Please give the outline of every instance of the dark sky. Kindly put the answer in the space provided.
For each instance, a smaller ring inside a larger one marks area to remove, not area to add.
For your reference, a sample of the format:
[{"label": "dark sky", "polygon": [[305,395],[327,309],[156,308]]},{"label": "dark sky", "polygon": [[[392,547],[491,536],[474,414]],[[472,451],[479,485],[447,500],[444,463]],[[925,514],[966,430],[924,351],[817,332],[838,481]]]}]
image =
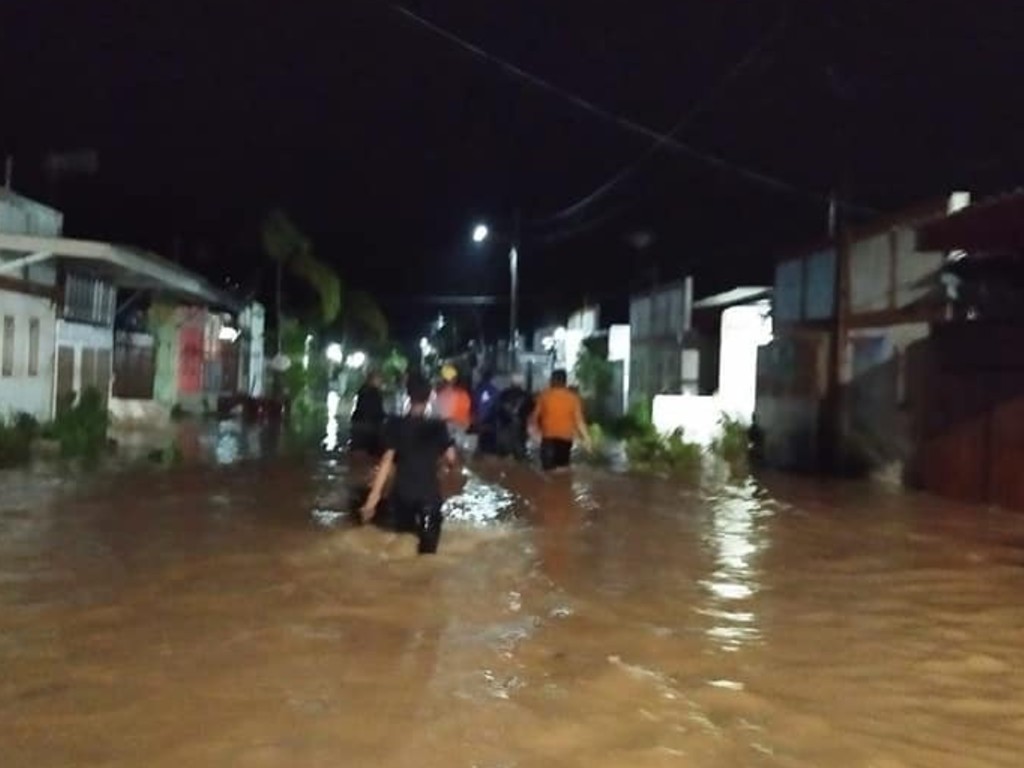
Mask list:
[{"label": "dark sky", "polygon": [[[528,320],[588,296],[615,295],[652,278],[696,274],[698,294],[769,279],[775,257],[824,233],[827,208],[821,197],[838,186],[863,207],[884,210],[964,187],[979,195],[1015,187],[1021,178],[1024,107],[1017,84],[1024,69],[1024,5],[1017,0],[849,0],[798,3],[780,0],[648,0],[632,4],[575,0],[408,0],[407,9],[564,90],[543,90],[372,0],[328,2],[6,2],[0,3],[1,151],[15,155],[15,187],[65,210],[67,234],[142,244],[218,276],[255,280],[262,262],[254,246],[258,221],[273,205],[285,208],[350,283],[378,293],[402,330],[413,333],[429,312],[401,297],[417,293],[506,293],[508,277],[502,249],[472,247],[468,232],[477,218],[508,228],[518,207],[523,223],[521,279]],[[653,142],[637,126],[664,133],[683,118],[677,139],[697,152],[663,147],[578,212],[541,226],[537,223],[579,200],[646,153]],[[51,182],[41,170],[46,151],[98,149],[99,174]],[[631,246],[628,235],[641,230],[654,236],[645,250]],[[753,182],[740,169],[754,171],[784,184]],[[604,113],[583,109],[568,96],[579,96]],[[504,307],[490,317],[501,328]]]}]

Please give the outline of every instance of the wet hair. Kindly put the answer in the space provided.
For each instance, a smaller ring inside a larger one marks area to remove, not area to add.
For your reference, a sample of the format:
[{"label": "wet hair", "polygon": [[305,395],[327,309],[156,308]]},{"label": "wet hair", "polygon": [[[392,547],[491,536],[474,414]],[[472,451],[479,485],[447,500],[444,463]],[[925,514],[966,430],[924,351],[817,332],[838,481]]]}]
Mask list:
[{"label": "wet hair", "polygon": [[567,372],[563,369],[557,369],[552,372],[550,379],[551,386],[562,387],[567,386]]},{"label": "wet hair", "polygon": [[429,402],[431,396],[432,390],[430,383],[420,375],[413,374],[409,376],[407,387],[407,393],[412,404],[417,405],[424,405]]}]

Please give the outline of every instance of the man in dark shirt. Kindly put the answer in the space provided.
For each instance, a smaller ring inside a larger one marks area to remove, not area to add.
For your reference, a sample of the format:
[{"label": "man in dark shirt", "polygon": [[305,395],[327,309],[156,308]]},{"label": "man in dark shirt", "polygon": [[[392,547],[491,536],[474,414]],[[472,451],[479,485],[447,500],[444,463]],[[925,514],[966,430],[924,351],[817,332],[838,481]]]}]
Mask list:
[{"label": "man in dark shirt", "polygon": [[448,472],[457,471],[457,455],[446,425],[443,421],[426,417],[425,413],[431,394],[430,384],[417,377],[409,382],[408,389],[410,408],[408,415],[390,422],[384,432],[384,453],[369,494],[361,510],[362,519],[368,523],[376,514],[387,482],[394,467],[395,474],[389,502],[395,528],[402,532],[416,533],[419,540],[418,551],[423,554],[436,552],[441,532],[443,499],[439,474],[439,463],[443,462]]},{"label": "man in dark shirt", "polygon": [[532,399],[525,388],[522,376],[514,373],[510,385],[499,394],[496,408],[497,434],[497,453],[501,456],[512,456],[518,459],[524,458],[526,453],[527,431],[527,422],[533,407]]},{"label": "man in dark shirt", "polygon": [[357,393],[356,405],[351,417],[351,446],[353,450],[363,451],[377,457],[381,454],[382,429],[386,417],[379,373],[373,371],[368,376],[366,381]]}]

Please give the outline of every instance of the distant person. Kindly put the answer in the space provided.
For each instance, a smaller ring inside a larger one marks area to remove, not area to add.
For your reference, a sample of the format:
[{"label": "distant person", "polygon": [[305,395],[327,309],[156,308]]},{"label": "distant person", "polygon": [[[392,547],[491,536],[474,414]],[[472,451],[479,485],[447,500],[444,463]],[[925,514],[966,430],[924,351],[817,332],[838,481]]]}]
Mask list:
[{"label": "distant person", "polygon": [[496,438],[496,453],[503,457],[511,456],[517,459],[525,459],[528,434],[528,425],[533,406],[532,398],[524,385],[524,377],[520,374],[513,374],[509,385],[499,394],[495,412]]},{"label": "distant person", "polygon": [[382,431],[386,417],[383,392],[381,388],[381,378],[379,372],[372,371],[358,391],[355,406],[351,416],[351,436],[350,443],[352,450],[363,451],[373,456],[379,456],[382,450]]},{"label": "distant person", "polygon": [[559,369],[552,373],[549,386],[539,396],[531,418],[531,426],[540,436],[541,467],[546,471],[563,470],[569,467],[574,440],[577,437],[589,452],[591,445],[590,435],[583,413],[582,401],[578,394],[567,387],[567,371]]},{"label": "distant person", "polygon": [[478,436],[480,452],[491,454],[496,453],[496,416],[499,391],[493,380],[493,372],[486,370],[482,374],[481,381],[474,392],[473,403],[473,427]]},{"label": "distant person", "polygon": [[430,385],[420,377],[414,377],[408,383],[409,414],[390,421],[384,433],[384,452],[367,498],[360,511],[363,522],[369,522],[377,515],[385,487],[394,468],[394,482],[387,502],[395,530],[417,534],[419,554],[436,553],[441,533],[443,496],[439,471],[442,467],[449,472],[457,471],[458,459],[454,444],[443,421],[426,417],[426,411],[431,395]]},{"label": "distant person", "polygon": [[445,365],[441,370],[442,382],[435,395],[435,405],[437,409],[437,415],[447,423],[451,433],[461,447],[466,444],[466,435],[471,425],[472,417],[472,402],[469,392],[459,382],[457,369],[451,365]]}]

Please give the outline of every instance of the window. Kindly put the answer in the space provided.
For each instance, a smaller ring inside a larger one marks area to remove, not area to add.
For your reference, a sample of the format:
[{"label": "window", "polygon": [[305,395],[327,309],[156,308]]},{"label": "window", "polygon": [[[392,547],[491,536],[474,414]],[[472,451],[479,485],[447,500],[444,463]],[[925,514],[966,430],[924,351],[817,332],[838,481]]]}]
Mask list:
[{"label": "window", "polygon": [[34,377],[39,375],[40,352],[40,322],[38,318],[30,318],[29,323],[28,354],[28,376]]},{"label": "window", "polygon": [[13,316],[5,315],[3,319],[3,333],[2,356],[2,362],[0,362],[0,376],[7,377],[12,377],[14,372],[14,353],[15,331],[15,321]]},{"label": "window", "polygon": [[100,280],[82,275],[70,274],[66,277],[63,316],[66,320],[101,325],[110,325],[113,321],[116,293],[113,287]]}]

